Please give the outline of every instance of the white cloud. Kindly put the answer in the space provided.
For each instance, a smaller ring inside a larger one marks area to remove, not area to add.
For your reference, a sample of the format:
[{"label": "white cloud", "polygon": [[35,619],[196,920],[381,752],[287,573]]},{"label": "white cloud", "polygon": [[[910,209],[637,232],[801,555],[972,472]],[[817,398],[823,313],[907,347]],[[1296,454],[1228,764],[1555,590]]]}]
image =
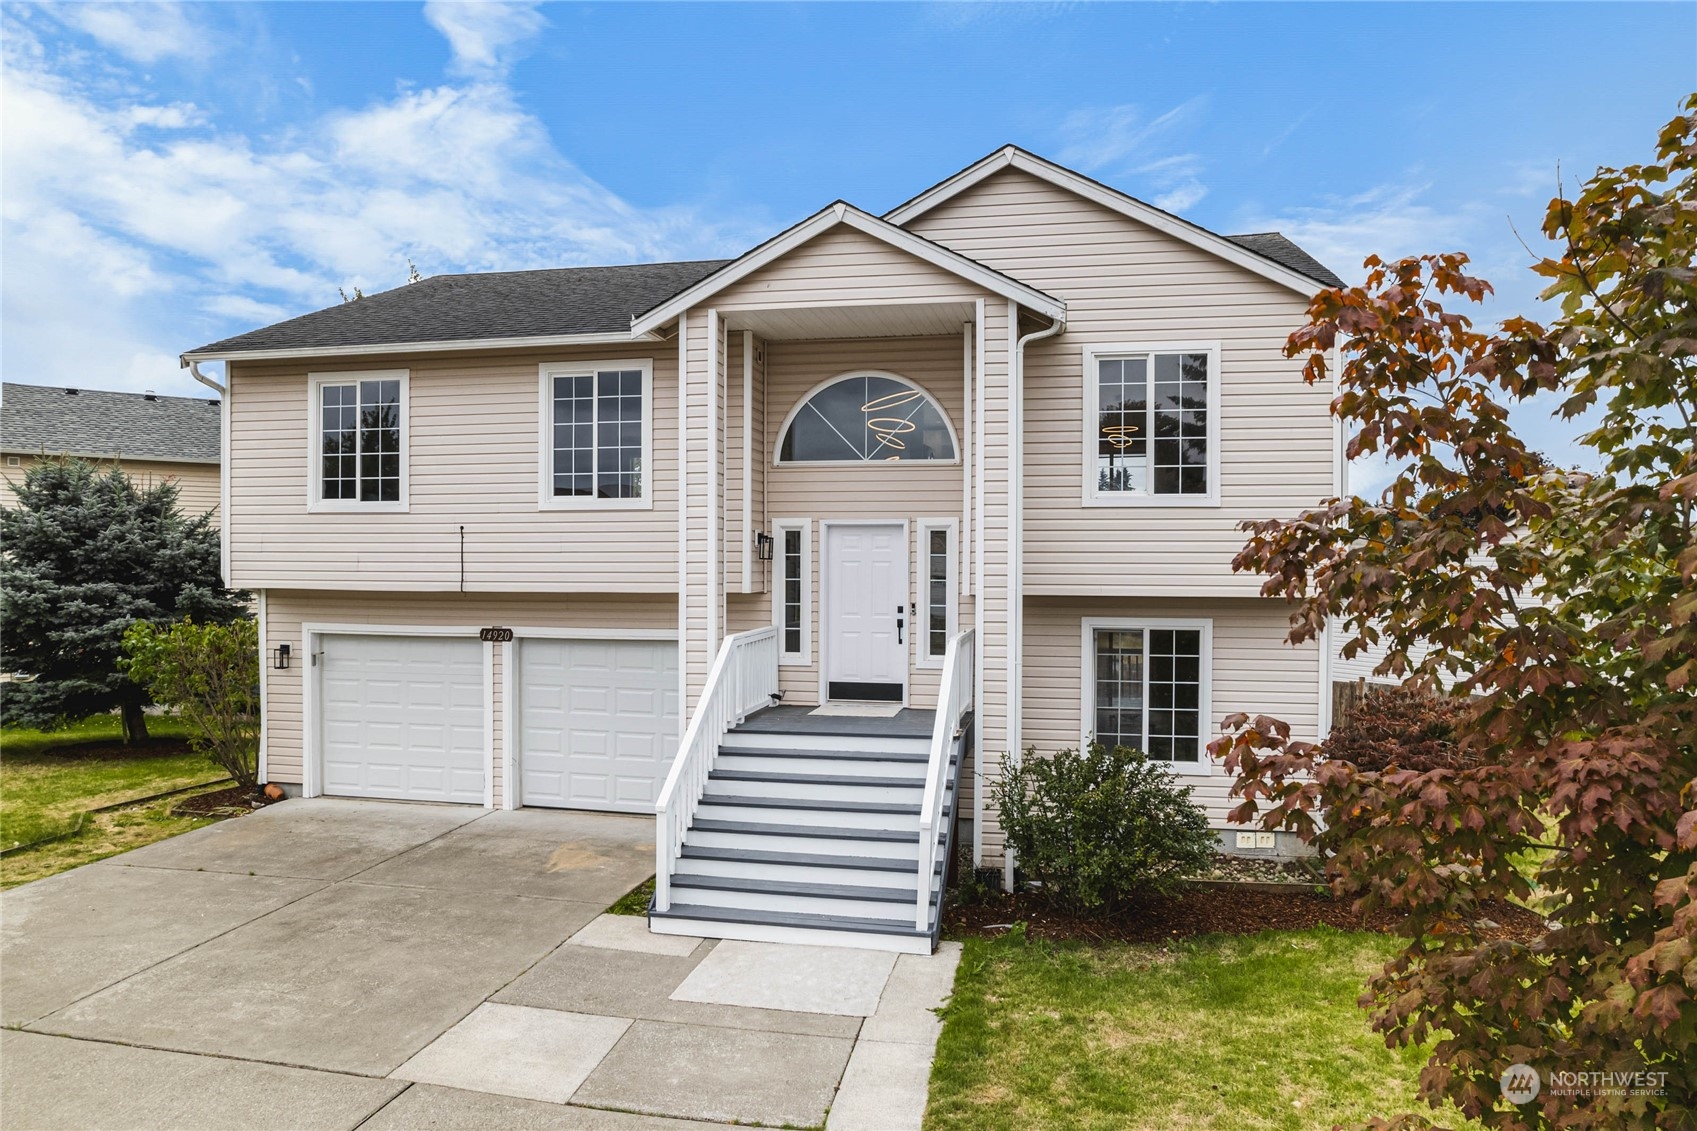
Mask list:
[{"label": "white cloud", "polygon": [[[222,336],[335,302],[337,286],[374,292],[403,282],[409,256],[427,273],[616,263],[725,253],[756,242],[753,226],[710,223],[688,207],[636,208],[590,178],[557,150],[544,127],[502,82],[487,78],[406,91],[363,108],[338,110],[274,138],[230,131],[195,105],[168,104],[110,81],[110,59],[79,63],[25,35],[9,36],[0,90],[8,111],[0,122],[0,205],[6,254],[0,284],[5,314],[4,357],[8,379],[195,392],[173,365],[176,353]],[[448,11],[457,60],[507,60],[517,39],[506,31],[466,32],[494,13]],[[522,9],[504,15],[525,27],[535,14]]]},{"label": "white cloud", "polygon": [[1178,213],[1199,203],[1209,191],[1201,179],[1202,160],[1193,152],[1171,152],[1183,131],[1196,121],[1206,109],[1206,96],[1198,95],[1152,118],[1138,105],[1083,108],[1070,112],[1059,127],[1062,143],[1057,156],[1061,164],[1132,182],[1135,193],[1148,194],[1154,205]]},{"label": "white cloud", "polygon": [[535,3],[503,3],[492,0],[431,0],[425,6],[425,17],[448,41],[453,54],[452,67],[455,73],[477,77],[497,77],[505,75],[514,61],[519,48],[541,31],[546,23]]},{"label": "white cloud", "polygon": [[57,18],[97,40],[102,46],[136,62],[150,64],[169,57],[202,59],[214,52],[217,43],[206,27],[190,20],[180,4],[167,2],[105,3],[58,3],[50,9]]}]

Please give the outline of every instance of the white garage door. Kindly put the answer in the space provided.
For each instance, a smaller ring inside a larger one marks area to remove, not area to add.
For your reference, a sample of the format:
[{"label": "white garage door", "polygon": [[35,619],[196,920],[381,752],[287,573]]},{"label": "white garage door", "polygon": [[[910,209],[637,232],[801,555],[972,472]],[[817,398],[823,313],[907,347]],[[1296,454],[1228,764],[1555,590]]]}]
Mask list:
[{"label": "white garage door", "polygon": [[527,639],[519,645],[520,740],[518,749],[523,804],[649,813],[676,752],[679,732],[677,647],[673,642]]},{"label": "white garage door", "polygon": [[456,638],[363,635],[321,636],[320,681],[323,793],[359,797],[484,804],[486,676],[479,642]]}]

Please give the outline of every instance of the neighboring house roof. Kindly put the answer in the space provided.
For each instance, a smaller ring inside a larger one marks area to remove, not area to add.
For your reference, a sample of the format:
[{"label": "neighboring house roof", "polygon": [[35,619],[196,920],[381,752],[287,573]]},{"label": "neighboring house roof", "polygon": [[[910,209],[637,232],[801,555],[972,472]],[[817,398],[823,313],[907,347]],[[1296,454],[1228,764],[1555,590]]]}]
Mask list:
[{"label": "neighboring house roof", "polygon": [[1071,191],[1304,294],[1313,295],[1317,283],[1336,287],[1343,282],[1283,236],[1273,232],[1232,238],[1218,234],[1011,144],[1003,147],[886,213],[884,218],[901,226],[1003,169],[1011,167]]},{"label": "neighboring house roof", "polygon": [[1281,233],[1271,232],[1231,235],[1226,238],[1239,245],[1284,265],[1304,275],[1333,287],[1342,287],[1346,285],[1342,279]]},{"label": "neighboring house roof", "polygon": [[183,356],[190,359],[371,352],[371,347],[452,349],[462,345],[549,344],[548,340],[581,341],[594,334],[629,341],[632,318],[728,264],[727,260],[696,261],[435,276],[206,345]]},{"label": "neighboring house roof", "polygon": [[835,227],[846,226],[937,266],[1050,318],[1065,319],[1066,302],[948,248],[839,200],[762,244],[632,321],[631,330],[638,334],[653,332],[711,295],[745,277],[797,247]]},{"label": "neighboring house roof", "polygon": [[101,459],[123,458],[218,464],[220,460],[220,409],[218,400],[30,385],[7,382],[0,386],[0,450],[16,454],[62,454]]}]

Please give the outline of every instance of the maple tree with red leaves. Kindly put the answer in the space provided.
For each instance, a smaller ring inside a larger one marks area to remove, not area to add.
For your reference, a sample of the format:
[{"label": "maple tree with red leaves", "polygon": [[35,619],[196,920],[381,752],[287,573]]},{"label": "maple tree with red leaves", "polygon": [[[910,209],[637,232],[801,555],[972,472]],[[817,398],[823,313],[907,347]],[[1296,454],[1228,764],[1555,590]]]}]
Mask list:
[{"label": "maple tree with red leaves", "polygon": [[[1305,380],[1329,382],[1328,351],[1340,359],[1333,411],[1351,429],[1350,456],[1382,453],[1402,466],[1380,500],[1332,499],[1290,521],[1254,522],[1235,566],[1264,574],[1263,594],[1293,601],[1291,642],[1316,640],[1330,621],[1348,656],[1382,643],[1381,672],[1457,700],[1452,764],[1363,768],[1292,737],[1279,719],[1233,715],[1211,749],[1235,776],[1236,821],[1299,832],[1322,851],[1334,892],[1361,910],[1403,913],[1405,945],[1360,999],[1389,1045],[1432,1042],[1419,1093],[1430,1104],[1502,1128],[1697,1128],[1697,535],[1697,94],[1659,136],[1656,163],[1599,170],[1573,199],[1552,200],[1543,229],[1564,251],[1533,266],[1561,311],[1550,327],[1515,317],[1485,333],[1443,303],[1481,300],[1490,288],[1455,254],[1368,262],[1366,285],[1320,293],[1286,353],[1307,358]],[[1559,395],[1562,416],[1596,412],[1596,426],[1583,437],[1601,470],[1587,475],[1550,469],[1513,431],[1505,405],[1541,394]],[[1549,922],[1533,942],[1485,938],[1484,909],[1506,899],[1536,908]],[[1500,1075],[1517,1062],[1537,1069],[1545,1085],[1534,1100],[1516,1105],[1501,1095]],[[1646,1074],[1552,1087],[1561,1072]],[[1377,1126],[1431,1127],[1433,1115],[1402,1112]]]}]

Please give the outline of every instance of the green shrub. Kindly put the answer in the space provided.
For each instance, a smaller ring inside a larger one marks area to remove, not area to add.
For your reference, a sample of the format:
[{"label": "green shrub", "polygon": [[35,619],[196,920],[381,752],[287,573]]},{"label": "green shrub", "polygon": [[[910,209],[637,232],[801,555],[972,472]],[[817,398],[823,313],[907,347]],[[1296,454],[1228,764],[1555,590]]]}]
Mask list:
[{"label": "green shrub", "polygon": [[161,628],[145,620],[132,625],[123,638],[124,657],[119,661],[120,670],[142,687],[158,702],[174,707],[188,728],[191,748],[209,757],[241,785],[253,787],[257,781],[260,716],[257,622],[242,619],[228,624],[198,624],[188,618]]},{"label": "green shrub", "polygon": [[991,789],[1008,845],[1015,851],[1018,867],[1030,878],[1041,883],[1045,895],[1073,914],[1098,914],[1114,910],[1131,898],[1144,893],[1170,894],[1182,886],[1183,878],[1211,864],[1218,843],[1202,812],[1165,764],[1148,760],[1140,751],[1092,743],[1084,753],[1066,749],[1051,757],[1038,757],[1032,749],[1018,766],[1010,765]]}]

